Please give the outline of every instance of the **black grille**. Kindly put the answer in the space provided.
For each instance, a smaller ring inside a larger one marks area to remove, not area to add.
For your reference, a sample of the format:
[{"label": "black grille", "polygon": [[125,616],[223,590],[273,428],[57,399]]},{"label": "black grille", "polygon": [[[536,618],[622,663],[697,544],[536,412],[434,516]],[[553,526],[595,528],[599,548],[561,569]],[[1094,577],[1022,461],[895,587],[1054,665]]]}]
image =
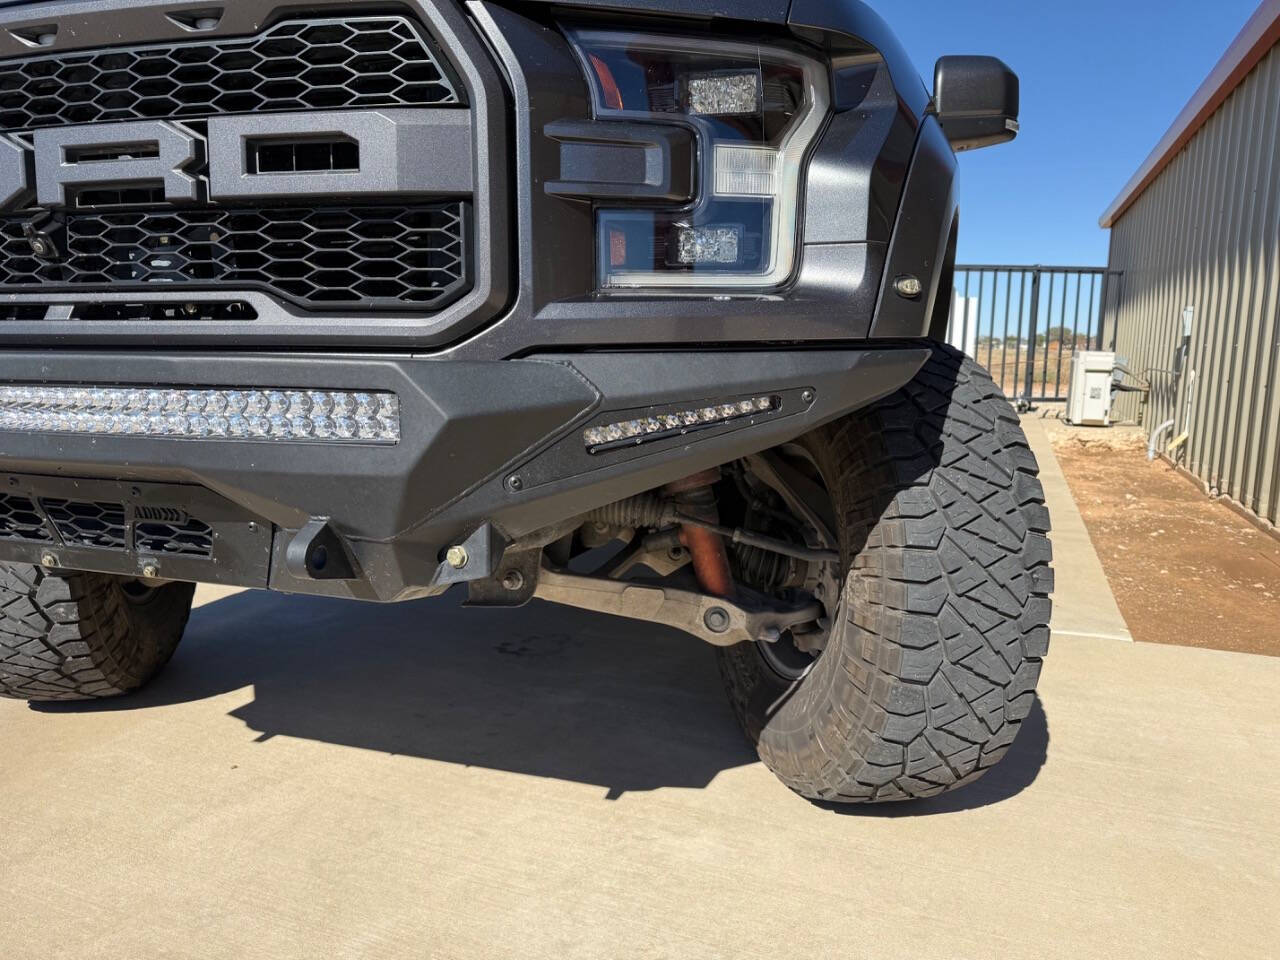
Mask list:
[{"label": "black grille", "polygon": [[53,539],[35,505],[30,498],[9,494],[0,494],[0,539],[48,542]]},{"label": "black grille", "polygon": [[337,305],[437,307],[467,284],[464,204],[454,203],[412,207],[273,208],[249,211],[210,209],[68,213],[63,225],[44,227],[66,256],[60,263],[36,258],[23,232],[24,219],[11,217],[0,223],[0,287],[13,289],[84,285],[130,288],[154,286],[231,284],[260,287],[307,305]]},{"label": "black grille", "polygon": [[[84,546],[123,549],[129,547],[128,528],[125,508],[122,504],[109,502],[87,502],[41,497],[39,508],[30,496],[0,493],[0,539],[42,543],[55,543],[55,537],[40,511],[44,511],[56,529],[61,542],[69,546]],[[158,555],[212,558],[214,553],[214,531],[209,525],[175,508],[138,506],[133,527],[132,549],[137,552]]]},{"label": "black grille", "polygon": [[135,526],[135,548],[138,552],[201,557],[207,558],[213,556],[213,531],[209,526],[197,520],[172,518],[164,521],[138,521]]},{"label": "black grille", "polygon": [[[240,301],[212,302],[205,303],[197,300],[177,303],[152,302],[148,303],[101,303],[77,304],[71,307],[71,318],[78,320],[117,321],[135,321],[250,320],[257,319],[258,313],[251,305]],[[47,309],[41,308],[40,315],[34,319],[47,319]]]},{"label": "black grille", "polygon": [[230,114],[368,107],[441,106],[462,104],[457,88],[441,65],[441,59],[410,22],[398,17],[362,18],[282,22],[252,38],[144,46],[87,53],[41,56],[0,64],[0,128],[13,132],[53,126],[142,119],[191,119]]},{"label": "black grille", "polygon": [[47,319],[48,307],[40,305],[18,304],[6,304],[0,307],[0,320],[17,321],[38,321]]},{"label": "black grille", "polygon": [[63,542],[68,545],[125,548],[127,544],[125,511],[122,504],[98,502],[79,502],[61,499],[41,499],[41,505],[55,526]]}]

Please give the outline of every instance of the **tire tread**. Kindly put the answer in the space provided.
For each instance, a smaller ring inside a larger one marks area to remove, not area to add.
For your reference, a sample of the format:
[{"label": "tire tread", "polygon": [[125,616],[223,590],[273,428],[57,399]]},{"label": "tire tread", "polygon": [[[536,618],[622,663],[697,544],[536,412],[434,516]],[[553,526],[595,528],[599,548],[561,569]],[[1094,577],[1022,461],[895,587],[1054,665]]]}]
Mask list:
[{"label": "tire tread", "polygon": [[784,699],[762,710],[760,680],[749,650],[731,649],[720,657],[732,704],[765,763],[792,789],[812,799],[859,803],[932,797],[972,782],[1003,759],[1031,710],[1048,643],[1053,582],[1049,516],[1036,462],[1016,414],[985,370],[950,347],[938,346],[922,373],[902,391],[817,433],[811,447],[828,461],[826,474],[840,478],[833,494],[852,557],[845,593],[847,616],[817,668]]},{"label": "tire tread", "polygon": [[128,601],[117,579],[94,573],[54,573],[36,565],[0,563],[0,697],[44,702],[95,699],[123,695],[144,686],[172,658],[187,623],[195,586],[177,583],[159,588],[149,602],[137,606]]}]

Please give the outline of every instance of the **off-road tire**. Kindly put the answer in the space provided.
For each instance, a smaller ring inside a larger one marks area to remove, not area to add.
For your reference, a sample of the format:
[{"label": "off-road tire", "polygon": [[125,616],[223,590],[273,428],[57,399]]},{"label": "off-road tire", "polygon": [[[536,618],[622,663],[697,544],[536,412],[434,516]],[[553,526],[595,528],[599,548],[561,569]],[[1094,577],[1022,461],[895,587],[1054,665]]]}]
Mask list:
[{"label": "off-road tire", "polygon": [[787,681],[770,668],[755,645],[745,644],[720,653],[721,669],[733,707],[765,764],[796,792],[812,800],[858,803],[928,798],[972,782],[1002,760],[1031,710],[1048,644],[1052,585],[1049,519],[1036,462],[1014,411],[986,371],[957,352],[939,345],[918,378],[895,395],[811,434],[802,443],[818,467],[835,506],[845,579],[842,601],[826,650],[803,679]]},{"label": "off-road tire", "polygon": [[189,584],[164,585],[139,596],[127,594],[125,580],[93,573],[52,573],[39,566],[4,563],[0,565],[0,697],[43,702],[109,698],[133,692],[152,680],[173,656],[189,618],[195,587]]}]

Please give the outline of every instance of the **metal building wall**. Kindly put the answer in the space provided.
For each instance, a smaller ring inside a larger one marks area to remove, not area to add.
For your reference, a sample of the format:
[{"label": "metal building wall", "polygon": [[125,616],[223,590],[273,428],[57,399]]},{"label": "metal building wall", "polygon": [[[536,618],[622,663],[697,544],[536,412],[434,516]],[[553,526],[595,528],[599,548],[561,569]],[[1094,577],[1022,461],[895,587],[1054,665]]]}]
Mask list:
[{"label": "metal building wall", "polygon": [[[1272,523],[1280,523],[1280,47],[1274,47],[1179,155],[1113,227],[1109,268],[1123,272],[1120,291],[1108,308],[1104,336],[1137,374],[1149,373],[1154,391],[1143,422],[1149,432],[1173,417],[1178,423],[1161,446],[1186,431],[1190,439],[1174,458],[1216,490]],[[1183,334],[1186,307],[1196,309],[1186,374],[1176,378],[1171,372]],[[1121,403],[1121,414],[1136,418],[1140,411],[1136,398]]]}]

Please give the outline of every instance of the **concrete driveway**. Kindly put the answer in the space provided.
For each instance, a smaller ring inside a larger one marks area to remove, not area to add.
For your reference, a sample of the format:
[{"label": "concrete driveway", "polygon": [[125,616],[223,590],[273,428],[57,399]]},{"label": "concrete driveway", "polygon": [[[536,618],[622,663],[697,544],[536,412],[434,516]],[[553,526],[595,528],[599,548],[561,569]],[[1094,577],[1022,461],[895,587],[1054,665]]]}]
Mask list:
[{"label": "concrete driveway", "polygon": [[1280,927],[1280,660],[1134,644],[1090,570],[1093,550],[1071,530],[1071,503],[1054,502],[1059,524],[1059,631],[1037,709],[1007,763],[970,790],[920,806],[836,812],[796,799],[753,759],[724,701],[711,652],[677,634],[541,606],[521,614],[463,611],[453,597],[394,609],[260,595],[206,593],[172,669],[142,697],[104,705],[36,708],[0,700],[0,958],[155,958],[754,958],[1275,957]]}]

